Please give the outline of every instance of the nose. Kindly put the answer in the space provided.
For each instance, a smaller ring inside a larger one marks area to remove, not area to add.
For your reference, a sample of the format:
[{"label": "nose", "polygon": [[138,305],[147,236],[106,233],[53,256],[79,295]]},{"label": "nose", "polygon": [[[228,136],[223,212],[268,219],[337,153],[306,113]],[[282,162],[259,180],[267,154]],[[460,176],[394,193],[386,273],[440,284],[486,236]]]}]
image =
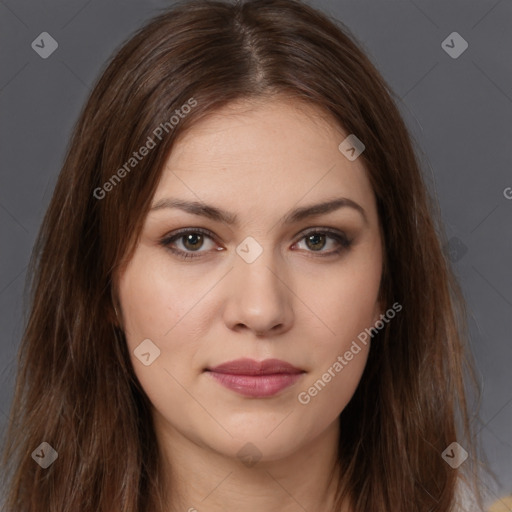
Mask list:
[{"label": "nose", "polygon": [[251,264],[236,256],[235,267],[230,273],[225,283],[226,289],[226,301],[223,315],[225,324],[231,329],[240,332],[244,330],[250,331],[257,336],[274,336],[285,332],[290,329],[293,321],[293,313],[292,304],[293,294],[286,282],[286,275],[281,266],[281,272],[277,267],[270,250],[264,250],[262,254]]}]

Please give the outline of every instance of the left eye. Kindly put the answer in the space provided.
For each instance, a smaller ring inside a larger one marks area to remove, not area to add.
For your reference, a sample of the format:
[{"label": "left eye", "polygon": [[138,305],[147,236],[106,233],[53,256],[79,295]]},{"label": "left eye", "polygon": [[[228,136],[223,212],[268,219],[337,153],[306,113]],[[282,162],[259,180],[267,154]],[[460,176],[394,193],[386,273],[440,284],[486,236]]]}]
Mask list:
[{"label": "left eye", "polygon": [[[200,251],[204,244],[205,238],[213,242],[213,235],[208,231],[201,228],[193,228],[180,231],[163,238],[160,243],[165,247],[175,254],[183,258],[189,258],[200,257],[201,253],[208,252],[208,250]],[[344,233],[327,229],[320,230],[318,229],[304,234],[294,245],[298,244],[304,240],[307,248],[312,252],[319,253],[319,256],[328,256],[338,254],[344,250],[349,248],[351,244]],[[329,251],[322,251],[326,246],[329,239],[334,242],[334,249]],[[180,242],[183,248],[176,248],[176,242]]]},{"label": "left eye", "polygon": [[302,237],[299,242],[305,240],[306,246],[314,252],[318,252],[326,246],[326,240],[331,239],[331,244],[334,240],[334,249],[330,251],[321,251],[323,252],[322,256],[336,254],[349,247],[351,243],[344,234],[336,232],[312,231]]}]

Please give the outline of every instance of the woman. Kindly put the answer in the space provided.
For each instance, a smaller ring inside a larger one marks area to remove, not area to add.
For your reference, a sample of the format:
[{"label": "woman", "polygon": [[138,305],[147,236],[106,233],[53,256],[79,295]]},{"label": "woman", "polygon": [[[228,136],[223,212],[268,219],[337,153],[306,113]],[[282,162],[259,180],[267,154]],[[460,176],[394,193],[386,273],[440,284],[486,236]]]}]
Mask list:
[{"label": "woman", "polygon": [[32,308],[20,349],[19,370],[4,457],[8,511],[215,511],[237,509],[248,511],[461,511],[461,486],[468,488],[474,505],[482,506],[477,477],[477,456],[467,403],[467,376],[474,376],[467,347],[463,299],[440,247],[445,238],[423,181],[411,141],[385,82],[345,30],[312,8],[295,0],[259,0],[241,3],[202,1],[182,3],[151,21],[123,46],[106,68],[81,114],[34,252]]}]

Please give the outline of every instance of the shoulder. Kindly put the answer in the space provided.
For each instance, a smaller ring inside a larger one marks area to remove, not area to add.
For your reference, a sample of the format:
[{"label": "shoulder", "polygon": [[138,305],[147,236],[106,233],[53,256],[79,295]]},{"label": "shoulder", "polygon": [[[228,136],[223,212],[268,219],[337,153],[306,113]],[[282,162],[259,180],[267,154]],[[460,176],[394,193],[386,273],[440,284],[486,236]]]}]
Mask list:
[{"label": "shoulder", "polygon": [[459,478],[455,504],[451,512],[507,512],[512,511],[512,495],[504,496],[499,498],[495,495],[491,495],[483,490],[487,488],[487,486],[483,486],[481,490],[482,498],[486,508],[482,508],[478,505],[475,494],[474,489],[461,479]]},{"label": "shoulder", "polygon": [[453,508],[452,507],[452,512],[487,512],[483,509],[478,505],[474,489],[463,480],[459,477],[457,487],[455,504]]}]

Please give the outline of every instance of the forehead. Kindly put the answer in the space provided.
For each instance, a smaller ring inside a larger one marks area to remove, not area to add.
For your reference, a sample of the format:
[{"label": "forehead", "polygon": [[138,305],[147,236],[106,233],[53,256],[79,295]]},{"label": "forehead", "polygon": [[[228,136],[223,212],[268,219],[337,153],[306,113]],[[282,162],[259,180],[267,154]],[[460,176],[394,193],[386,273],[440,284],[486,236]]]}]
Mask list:
[{"label": "forehead", "polygon": [[196,123],[177,140],[168,161],[173,166],[184,160],[198,162],[214,159],[228,163],[231,156],[238,160],[244,155],[263,161],[276,162],[278,158],[285,159],[292,162],[296,159],[307,157],[317,160],[319,152],[325,152],[332,144],[334,140],[341,140],[348,135],[327,113],[314,105],[280,96],[273,99],[247,100],[237,101],[211,113]]},{"label": "forehead", "polygon": [[331,116],[316,106],[287,99],[280,98],[272,100],[244,101],[233,103],[203,118],[177,139],[164,167],[153,203],[170,196],[232,205],[234,210],[239,210],[243,202],[244,209],[260,207],[273,210],[281,203],[290,206],[300,202],[308,203],[338,194],[366,204],[368,208],[372,209],[373,194],[362,159],[350,161],[340,152],[338,145],[349,135]]}]

